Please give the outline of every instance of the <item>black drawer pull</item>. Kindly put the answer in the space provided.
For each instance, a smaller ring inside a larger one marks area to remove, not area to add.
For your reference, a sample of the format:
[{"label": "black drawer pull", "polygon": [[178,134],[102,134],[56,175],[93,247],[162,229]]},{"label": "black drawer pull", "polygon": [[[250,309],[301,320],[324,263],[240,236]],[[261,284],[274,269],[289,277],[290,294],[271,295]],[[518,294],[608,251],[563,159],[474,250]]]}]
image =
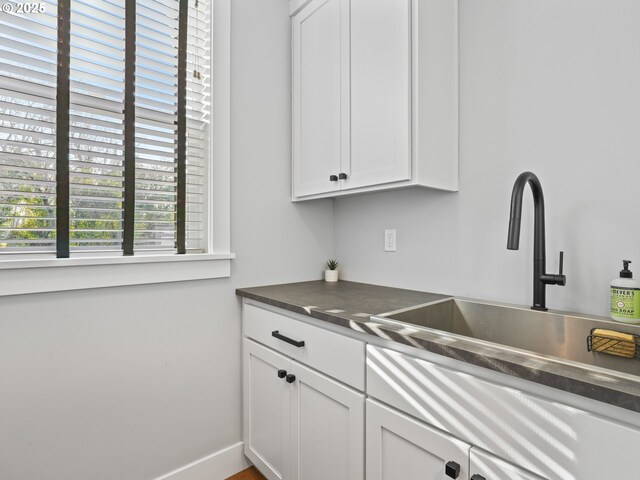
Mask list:
[{"label": "black drawer pull", "polygon": [[299,348],[300,347],[304,347],[305,345],[305,341],[297,341],[283,335],[279,333],[280,332],[276,330],[272,332],[272,336],[278,339],[295,346]]},{"label": "black drawer pull", "polygon": [[338,178],[341,180],[346,180],[347,178],[347,174],[345,173],[339,173]]},{"label": "black drawer pull", "polygon": [[487,479],[483,476],[479,474],[474,474],[473,476],[472,474],[471,480],[485,480]]},{"label": "black drawer pull", "polygon": [[286,370],[280,369],[279,369],[277,373],[278,378],[283,379],[281,378],[285,378],[287,374]]},{"label": "black drawer pull", "polygon": [[460,465],[456,462],[452,461],[448,461],[445,467],[445,474],[450,477],[454,479],[457,479],[460,473],[460,469],[461,469]]},{"label": "black drawer pull", "polygon": [[330,175],[330,181],[333,182],[338,181],[338,176],[334,175]]},{"label": "black drawer pull", "polygon": [[295,382],[296,378],[297,377],[293,374],[289,374],[287,375],[286,376],[286,382],[290,384],[294,382]]}]

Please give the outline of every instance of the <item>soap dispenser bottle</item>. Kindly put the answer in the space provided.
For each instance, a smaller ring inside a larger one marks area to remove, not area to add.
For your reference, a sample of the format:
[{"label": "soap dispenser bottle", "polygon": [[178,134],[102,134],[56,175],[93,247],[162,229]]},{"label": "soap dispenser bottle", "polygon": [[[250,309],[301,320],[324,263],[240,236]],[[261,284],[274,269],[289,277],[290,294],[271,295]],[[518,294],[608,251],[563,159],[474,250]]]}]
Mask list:
[{"label": "soap dispenser bottle", "polygon": [[623,270],[620,271],[620,276],[612,281],[610,290],[611,298],[611,318],[616,321],[628,323],[640,323],[640,282],[633,279],[633,275],[628,267],[631,262],[630,260],[623,260]]}]

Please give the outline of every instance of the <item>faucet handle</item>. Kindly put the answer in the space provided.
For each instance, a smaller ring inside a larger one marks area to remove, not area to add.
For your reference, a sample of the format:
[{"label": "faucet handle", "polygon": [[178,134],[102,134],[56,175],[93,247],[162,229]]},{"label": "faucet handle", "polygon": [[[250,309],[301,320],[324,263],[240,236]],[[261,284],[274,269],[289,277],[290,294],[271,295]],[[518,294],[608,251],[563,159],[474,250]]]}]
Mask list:
[{"label": "faucet handle", "polygon": [[563,262],[564,252],[560,250],[559,263],[559,274],[546,274],[541,275],[540,279],[544,284],[553,285],[558,285],[562,286],[566,285],[566,277],[563,273]]},{"label": "faucet handle", "polygon": [[562,275],[563,273],[563,262],[564,252],[562,251],[560,251],[559,256],[559,275]]},{"label": "faucet handle", "polygon": [[553,276],[555,281],[554,283],[557,285],[564,286],[566,285],[566,277],[563,273],[563,268],[564,252],[560,250],[559,257],[559,272],[558,274]]}]

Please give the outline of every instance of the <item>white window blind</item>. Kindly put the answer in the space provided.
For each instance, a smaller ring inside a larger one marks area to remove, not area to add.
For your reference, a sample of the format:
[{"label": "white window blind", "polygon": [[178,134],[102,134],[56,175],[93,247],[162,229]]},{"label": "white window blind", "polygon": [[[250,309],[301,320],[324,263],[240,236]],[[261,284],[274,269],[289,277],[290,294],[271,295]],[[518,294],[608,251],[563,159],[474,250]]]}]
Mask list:
[{"label": "white window blind", "polygon": [[209,134],[211,107],[211,64],[210,25],[211,19],[207,12],[211,9],[210,0],[197,0],[197,7],[189,10],[187,45],[187,192],[186,215],[186,244],[188,249],[202,249],[207,241],[203,224],[206,215],[205,192],[205,178],[208,178]]},{"label": "white window blind", "polygon": [[[123,244],[125,183],[124,112],[125,71],[127,67],[125,59],[126,0],[71,0],[69,122],[69,244],[72,253],[84,250],[122,250]],[[0,13],[0,252],[55,251],[56,225],[56,46],[57,40],[57,5],[48,0],[45,13]],[[134,251],[153,250],[175,251],[177,203],[177,128],[179,0],[138,0],[135,5],[135,196]],[[209,42],[210,0],[189,0],[187,64],[186,248],[191,251],[204,251],[206,246],[206,197],[207,191],[210,96]]]},{"label": "white window blind", "polygon": [[155,249],[173,248],[176,238],[176,202],[177,198],[176,151],[178,40],[178,3],[170,0],[142,0],[137,3],[136,50],[136,162],[136,207],[135,228],[136,232],[134,244],[136,248]]},{"label": "white window blind", "polygon": [[5,251],[35,251],[54,252],[56,227],[55,202],[56,186],[55,179],[56,154],[55,147],[56,117],[56,55],[57,33],[56,2],[45,2],[46,13],[31,14],[17,13],[18,5],[7,1],[14,13],[0,13],[0,247]]},{"label": "white window blind", "polygon": [[123,147],[124,59],[124,37],[125,19],[124,0],[71,0],[70,69],[69,173],[70,191],[70,247],[72,251],[86,249],[117,250],[122,248],[123,167],[124,155]]}]

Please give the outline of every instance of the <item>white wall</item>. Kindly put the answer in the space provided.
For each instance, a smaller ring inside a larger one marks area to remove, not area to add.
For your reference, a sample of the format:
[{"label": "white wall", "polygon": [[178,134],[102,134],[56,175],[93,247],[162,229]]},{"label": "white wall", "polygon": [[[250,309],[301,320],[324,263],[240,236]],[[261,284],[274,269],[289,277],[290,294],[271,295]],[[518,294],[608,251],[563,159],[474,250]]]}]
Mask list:
[{"label": "white wall", "polygon": [[[608,315],[608,284],[621,268],[621,259],[630,258],[640,278],[640,134],[640,28],[640,1],[625,0],[460,0],[460,193],[417,190],[380,193],[335,200],[335,252],[343,266],[343,278],[531,305],[533,210],[529,188],[526,193],[520,251],[506,251],[506,242],[511,188],[518,173],[530,169],[542,180],[547,210],[547,263],[549,272],[556,272],[558,250],[564,249],[567,287],[547,287],[547,304],[553,308]],[[383,229],[397,228],[397,253],[383,253]]]},{"label": "white wall", "polygon": [[332,205],[330,200],[295,206],[289,202],[290,124],[289,27],[288,0],[232,0],[232,248],[237,254],[230,279],[7,297],[0,297],[0,479],[5,480],[138,480],[155,478],[241,440],[240,333],[240,305],[234,293],[235,287],[320,278],[323,262],[330,256],[332,245]]}]

